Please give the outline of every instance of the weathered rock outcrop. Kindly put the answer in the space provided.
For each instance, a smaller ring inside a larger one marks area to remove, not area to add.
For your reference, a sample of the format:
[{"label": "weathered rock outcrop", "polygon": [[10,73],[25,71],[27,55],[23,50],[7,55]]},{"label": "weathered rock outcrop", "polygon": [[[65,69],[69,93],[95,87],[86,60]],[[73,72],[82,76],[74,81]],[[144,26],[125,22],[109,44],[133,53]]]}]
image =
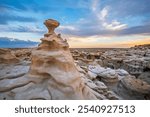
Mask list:
[{"label": "weathered rock outcrop", "polygon": [[117,82],[118,80],[118,75],[115,70],[108,68],[104,68],[98,65],[89,65],[88,68],[89,72],[87,73],[92,77],[90,78],[95,77],[95,78],[98,77],[103,81],[106,82]]},{"label": "weathered rock outcrop", "polygon": [[54,31],[55,28],[59,26],[59,24],[56,20],[49,19],[44,22],[49,31],[48,33],[43,36],[45,37],[41,39],[42,43],[40,44],[36,50],[32,51],[32,61],[28,74],[19,78],[10,80],[6,79],[0,81],[0,92],[4,92],[0,94],[0,98],[4,99],[4,97],[9,99],[97,99],[90,88],[84,84],[84,82],[81,78],[79,73],[76,67],[73,59],[71,53],[70,53],[68,44],[66,40],[62,39],[60,34],[57,35]]},{"label": "weathered rock outcrop", "polygon": [[118,87],[116,93],[117,91],[117,94],[125,99],[150,99],[150,85],[147,83],[141,80],[137,79],[135,79],[135,77],[128,76],[128,77],[121,79],[119,83],[118,82]]},{"label": "weathered rock outcrop", "polygon": [[148,83],[149,85],[150,83],[150,71],[145,71],[147,72],[144,72],[137,78],[140,79]]},{"label": "weathered rock outcrop", "polygon": [[33,49],[34,48],[23,48],[21,49],[14,49],[12,52],[14,55],[22,61],[22,60],[27,61],[31,61],[31,53]]},{"label": "weathered rock outcrop", "polygon": [[81,80],[80,75],[75,65],[71,54],[69,50],[69,47],[67,41],[62,39],[59,33],[57,36],[54,32],[54,30],[59,24],[57,21],[53,20],[49,19],[51,20],[46,20],[44,24],[48,27],[49,32],[45,35],[45,37],[41,39],[43,41],[42,42],[36,50],[32,52],[32,63],[28,76],[36,79],[41,82],[46,81],[47,85],[47,87],[51,95],[52,99],[95,99],[95,97],[84,84],[85,83]]},{"label": "weathered rock outcrop", "polygon": [[4,63],[8,64],[15,63],[19,62],[19,58],[18,60],[17,57],[12,53],[11,52],[9,49],[0,49],[0,63]]}]

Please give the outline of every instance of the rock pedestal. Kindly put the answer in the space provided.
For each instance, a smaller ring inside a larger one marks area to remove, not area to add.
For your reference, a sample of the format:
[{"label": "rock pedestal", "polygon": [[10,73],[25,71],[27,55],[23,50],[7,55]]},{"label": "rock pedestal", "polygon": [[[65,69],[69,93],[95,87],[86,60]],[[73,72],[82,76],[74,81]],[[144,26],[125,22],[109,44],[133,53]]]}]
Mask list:
[{"label": "rock pedestal", "polygon": [[60,34],[56,35],[54,31],[55,28],[59,26],[59,24],[57,21],[49,19],[44,22],[49,31],[48,33],[43,36],[45,37],[41,39],[42,42],[36,50],[32,52],[32,62],[30,70],[28,76],[35,79],[36,83],[41,83],[45,82],[46,87],[50,95],[51,99],[96,99],[95,97],[84,84],[85,83],[81,80],[80,75],[74,63],[74,61],[70,52],[69,47],[69,46],[66,40],[62,39]]}]

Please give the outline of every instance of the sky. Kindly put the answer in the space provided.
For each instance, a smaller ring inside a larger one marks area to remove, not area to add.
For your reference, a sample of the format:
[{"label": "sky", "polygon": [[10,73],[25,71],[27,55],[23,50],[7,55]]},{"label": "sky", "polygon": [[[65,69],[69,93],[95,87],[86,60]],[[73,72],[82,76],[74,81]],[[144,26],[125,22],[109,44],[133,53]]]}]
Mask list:
[{"label": "sky", "polygon": [[[56,30],[57,33],[61,33],[62,37],[67,39],[69,44],[71,48],[122,48],[131,47],[135,45],[146,44],[150,44],[150,0],[0,0],[0,47],[14,47],[16,42],[17,48],[20,42],[24,43],[26,41],[31,47],[30,41],[34,45],[36,44],[33,42],[40,42],[40,40],[47,31],[47,30],[43,23],[46,19],[54,19],[60,22],[60,26]],[[28,45],[20,45],[21,47],[25,47]],[[9,44],[6,44],[6,41],[10,41]]]}]

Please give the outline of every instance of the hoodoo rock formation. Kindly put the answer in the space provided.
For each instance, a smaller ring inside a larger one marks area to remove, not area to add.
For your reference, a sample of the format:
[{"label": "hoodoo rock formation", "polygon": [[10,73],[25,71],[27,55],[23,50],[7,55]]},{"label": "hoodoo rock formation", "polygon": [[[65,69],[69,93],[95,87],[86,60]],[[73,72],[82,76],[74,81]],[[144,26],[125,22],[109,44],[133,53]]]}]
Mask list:
[{"label": "hoodoo rock formation", "polygon": [[44,35],[44,38],[41,38],[42,42],[36,50],[32,52],[32,62],[30,70],[28,76],[37,79],[37,83],[40,83],[45,82],[45,84],[49,93],[50,93],[51,99],[96,99],[95,97],[90,91],[87,86],[85,86],[83,81],[81,80],[79,72],[78,72],[71,54],[69,50],[69,46],[66,40],[62,39],[59,33],[57,36],[54,30],[55,28],[59,26],[59,24],[56,20],[49,19],[44,22],[49,31],[48,33]]},{"label": "hoodoo rock formation", "polygon": [[51,19],[47,19],[44,23],[48,29],[48,33],[43,36],[45,37],[41,39],[41,43],[38,47],[37,49],[32,51],[32,62],[28,73],[24,76],[14,79],[8,80],[10,79],[5,79],[0,81],[0,92],[4,92],[0,94],[0,98],[3,99],[57,99],[97,99],[95,95],[93,94],[91,89],[87,86],[84,83],[76,67],[73,59],[69,49],[69,46],[66,40],[62,39],[60,34],[57,35],[54,31],[55,28],[59,26],[59,22],[56,21]]}]

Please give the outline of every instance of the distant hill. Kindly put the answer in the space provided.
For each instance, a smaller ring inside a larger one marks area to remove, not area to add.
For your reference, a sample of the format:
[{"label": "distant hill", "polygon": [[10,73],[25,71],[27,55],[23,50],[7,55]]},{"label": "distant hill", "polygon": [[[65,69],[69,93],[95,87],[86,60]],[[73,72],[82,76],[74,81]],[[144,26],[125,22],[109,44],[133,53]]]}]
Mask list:
[{"label": "distant hill", "polygon": [[0,48],[25,48],[34,47],[38,45],[39,43],[40,42],[29,41],[28,39],[28,41],[16,39],[5,37],[0,37]]},{"label": "distant hill", "polygon": [[132,48],[144,48],[142,47],[146,48],[144,47],[149,48],[150,48],[150,44],[145,44],[141,45],[136,45]]}]

